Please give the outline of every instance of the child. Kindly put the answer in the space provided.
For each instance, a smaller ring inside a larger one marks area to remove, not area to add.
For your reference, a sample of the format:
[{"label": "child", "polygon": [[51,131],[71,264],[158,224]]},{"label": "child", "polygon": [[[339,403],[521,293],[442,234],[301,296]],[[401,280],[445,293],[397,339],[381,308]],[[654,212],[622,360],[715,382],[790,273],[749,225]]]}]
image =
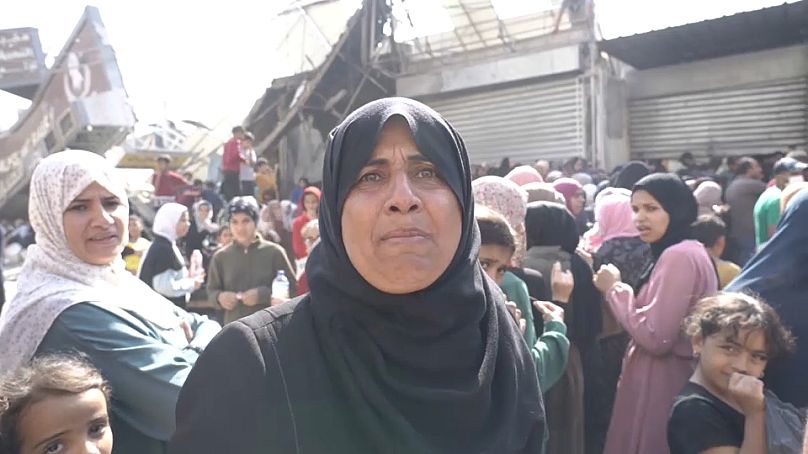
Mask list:
[{"label": "child", "polygon": [[85,452],[88,447],[92,447],[91,452],[110,454],[112,450],[113,438],[109,425],[108,408],[110,393],[108,386],[98,371],[83,359],[61,355],[48,355],[34,359],[32,363],[3,378],[0,384],[0,454],[64,453]]},{"label": "child", "polygon": [[[512,306],[512,313],[516,313],[526,342],[531,349],[541,390],[545,393],[564,374],[569,348],[569,341],[565,336],[566,326],[563,322],[563,309],[549,302],[534,301],[533,305],[544,318],[544,333],[537,339],[527,287],[523,281],[506,270],[515,251],[515,243],[514,236],[506,220],[500,215],[480,205],[475,205],[475,215],[481,234],[481,244],[479,254],[479,261],[486,273],[505,293]],[[571,283],[569,289],[570,293],[572,289]]]},{"label": "child", "polygon": [[689,382],[675,399],[668,425],[668,442],[671,454],[728,453],[767,453],[763,383],[761,379],[768,362],[783,356],[794,349],[794,340],[791,334],[781,323],[778,316],[770,306],[748,295],[735,293],[724,293],[701,300],[684,322],[686,334],[690,337],[694,355],[699,362]]},{"label": "child", "polygon": [[698,217],[697,221],[693,224],[691,230],[695,239],[700,242],[705,246],[715,265],[719,276],[719,289],[723,289],[727,285],[740,273],[741,269],[738,265],[720,258],[723,254],[726,244],[726,234],[727,228],[725,223],[718,217],[714,215],[703,215]]}]

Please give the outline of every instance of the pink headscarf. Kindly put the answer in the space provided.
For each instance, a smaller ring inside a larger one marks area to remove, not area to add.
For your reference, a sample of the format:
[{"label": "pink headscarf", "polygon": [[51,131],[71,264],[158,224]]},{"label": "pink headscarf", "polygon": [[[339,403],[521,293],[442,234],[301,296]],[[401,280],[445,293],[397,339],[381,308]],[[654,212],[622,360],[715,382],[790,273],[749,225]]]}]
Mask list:
[{"label": "pink headscarf", "polygon": [[524,226],[527,207],[527,193],[514,182],[498,176],[485,176],[472,181],[472,191],[475,203],[482,205],[502,215],[508,222],[515,233],[516,250],[512,260],[516,264],[520,263],[525,251]]},{"label": "pink headscarf", "polygon": [[584,234],[586,249],[590,252],[596,251],[604,242],[614,238],[638,236],[639,232],[634,225],[631,204],[631,193],[627,190],[613,190],[613,192],[597,198],[595,205],[595,215],[596,223],[589,231]]},{"label": "pink headscarf", "polygon": [[553,182],[553,188],[562,194],[565,198],[567,208],[572,211],[570,202],[575,195],[583,191],[582,185],[577,181],[571,178],[565,178],[561,178]]},{"label": "pink headscarf", "polygon": [[722,188],[718,183],[711,181],[703,181],[694,191],[694,196],[698,203],[698,215],[714,214],[713,205],[722,205]]},{"label": "pink headscarf", "polygon": [[508,173],[505,177],[505,179],[512,181],[518,185],[523,186],[529,183],[542,183],[544,180],[537,170],[531,166],[523,165],[515,168]]}]

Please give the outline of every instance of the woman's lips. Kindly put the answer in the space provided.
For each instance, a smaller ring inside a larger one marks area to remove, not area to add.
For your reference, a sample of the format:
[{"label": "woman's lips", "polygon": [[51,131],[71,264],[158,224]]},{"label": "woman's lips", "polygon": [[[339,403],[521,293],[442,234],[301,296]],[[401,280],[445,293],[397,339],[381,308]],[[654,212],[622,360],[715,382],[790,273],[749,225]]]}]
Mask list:
[{"label": "woman's lips", "polygon": [[425,232],[416,228],[403,228],[393,230],[382,235],[381,239],[383,242],[394,243],[410,243],[422,241],[429,238],[429,235]]}]

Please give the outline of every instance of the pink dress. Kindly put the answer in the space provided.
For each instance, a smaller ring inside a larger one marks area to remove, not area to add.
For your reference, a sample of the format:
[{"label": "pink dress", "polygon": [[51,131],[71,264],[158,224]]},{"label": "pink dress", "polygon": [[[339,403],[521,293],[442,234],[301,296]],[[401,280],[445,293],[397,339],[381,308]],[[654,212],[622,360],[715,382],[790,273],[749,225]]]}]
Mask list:
[{"label": "pink dress", "polygon": [[631,287],[619,282],[605,296],[616,318],[631,337],[624,359],[614,407],[606,441],[605,454],[664,454],[669,452],[667,442],[667,422],[673,399],[687,382],[693,370],[692,348],[681,332],[681,323],[693,304],[702,298],[717,293],[718,283],[715,268],[704,247],[698,241],[686,240],[666,249],[658,260],[649,280],[636,297]]}]

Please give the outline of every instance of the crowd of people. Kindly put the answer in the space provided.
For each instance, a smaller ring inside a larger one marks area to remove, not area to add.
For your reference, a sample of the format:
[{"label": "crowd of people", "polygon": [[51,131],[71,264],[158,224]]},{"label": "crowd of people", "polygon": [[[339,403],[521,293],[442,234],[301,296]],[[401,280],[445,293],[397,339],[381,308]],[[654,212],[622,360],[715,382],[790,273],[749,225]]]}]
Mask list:
[{"label": "crowd of people", "polygon": [[808,199],[805,154],[796,150],[761,163],[750,156],[702,165],[686,152],[677,163],[630,162],[607,174],[576,158],[559,165],[542,160],[530,165],[471,166],[462,138],[446,120],[422,103],[391,97],[362,106],[333,130],[328,144],[321,185],[303,181],[282,200],[274,170],[254,153],[252,135],[238,126],[224,148],[221,185],[196,183],[169,170],[170,157],[160,157],[154,178],[156,215],[150,226],[130,210],[126,194],[104,159],[90,152],[64,150],[40,161],[31,180],[29,218],[37,240],[28,247],[15,298],[3,306],[0,323],[0,453],[67,452],[136,453],[418,453],[695,454],[802,452],[808,393],[807,314],[801,309],[808,280]]}]

